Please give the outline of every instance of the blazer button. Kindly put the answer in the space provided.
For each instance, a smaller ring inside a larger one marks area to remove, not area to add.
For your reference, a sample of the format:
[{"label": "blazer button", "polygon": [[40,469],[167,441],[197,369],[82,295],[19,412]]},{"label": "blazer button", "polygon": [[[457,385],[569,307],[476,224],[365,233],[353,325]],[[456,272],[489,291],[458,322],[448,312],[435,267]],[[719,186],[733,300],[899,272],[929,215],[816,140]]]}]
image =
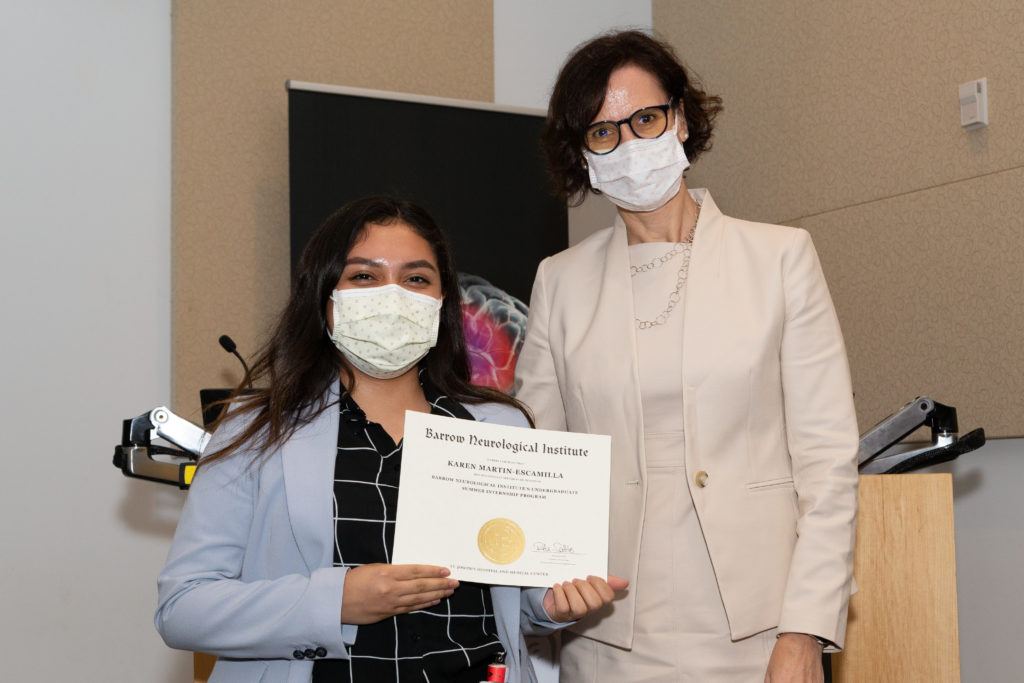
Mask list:
[{"label": "blazer button", "polygon": [[308,648],[304,650],[304,654],[306,658],[308,658],[312,659],[316,657],[316,653],[314,649],[310,648]]},{"label": "blazer button", "polygon": [[694,479],[695,482],[698,487],[702,488],[706,487],[709,477],[708,472],[701,470],[696,473]]},{"label": "blazer button", "polygon": [[295,650],[293,653],[293,657],[298,660],[303,660],[305,656],[302,650]]},{"label": "blazer button", "polygon": [[316,649],[315,654],[317,657],[321,658],[326,657],[327,653],[327,649],[321,646]]}]

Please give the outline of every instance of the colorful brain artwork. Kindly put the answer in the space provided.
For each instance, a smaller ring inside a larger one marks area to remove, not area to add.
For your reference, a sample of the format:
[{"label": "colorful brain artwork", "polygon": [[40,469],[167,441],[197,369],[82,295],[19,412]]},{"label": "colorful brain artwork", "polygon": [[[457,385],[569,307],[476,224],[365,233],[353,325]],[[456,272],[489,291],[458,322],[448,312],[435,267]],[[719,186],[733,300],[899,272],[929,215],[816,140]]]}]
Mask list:
[{"label": "colorful brain artwork", "polygon": [[525,337],[528,308],[524,303],[478,276],[460,272],[459,281],[462,298],[463,324],[471,366],[473,383],[511,393],[513,388],[515,365]]}]

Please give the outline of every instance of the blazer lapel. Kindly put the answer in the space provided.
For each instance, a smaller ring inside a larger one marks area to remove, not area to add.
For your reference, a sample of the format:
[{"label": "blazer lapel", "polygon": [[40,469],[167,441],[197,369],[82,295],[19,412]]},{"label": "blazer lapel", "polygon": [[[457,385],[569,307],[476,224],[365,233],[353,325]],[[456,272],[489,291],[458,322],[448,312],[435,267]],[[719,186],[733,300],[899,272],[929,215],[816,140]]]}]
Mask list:
[{"label": "blazer lapel", "polygon": [[[623,387],[621,409],[627,433],[635,435],[640,472],[644,466],[643,421],[635,330],[635,319],[629,270],[629,256],[626,230],[621,218],[617,218],[607,244],[600,287],[593,302],[593,315],[586,335],[588,350],[582,355],[599,360],[595,366],[601,373],[610,373],[609,385]],[[693,389],[706,378],[710,365],[706,360],[714,351],[714,331],[718,317],[716,306],[724,218],[708,191],[704,189],[695,189],[690,193],[702,206],[694,241],[690,271],[684,293],[683,378],[685,387]]]},{"label": "blazer lapel", "polygon": [[723,223],[723,216],[706,188],[691,190],[691,196],[702,205],[694,239],[691,264],[684,293],[683,367],[684,388],[691,389],[700,384],[706,377],[711,365],[707,360],[714,351],[714,331],[718,317],[716,309]]},{"label": "blazer lapel", "polygon": [[333,558],[333,484],[339,424],[339,411],[336,404],[340,383],[336,380],[330,389],[329,406],[313,420],[299,428],[281,448],[286,500],[293,532],[300,552],[310,571],[330,565]]},{"label": "blazer lapel", "polygon": [[612,395],[606,393],[609,387],[621,388],[621,403],[614,400],[616,419],[624,419],[623,433],[633,437],[639,472],[643,471],[644,461],[643,426],[635,327],[635,320],[626,227],[618,216],[606,247],[601,283],[594,304],[592,320],[586,335],[588,349],[582,356],[596,360],[592,369],[606,378],[595,388],[599,393],[597,405],[608,403]]}]

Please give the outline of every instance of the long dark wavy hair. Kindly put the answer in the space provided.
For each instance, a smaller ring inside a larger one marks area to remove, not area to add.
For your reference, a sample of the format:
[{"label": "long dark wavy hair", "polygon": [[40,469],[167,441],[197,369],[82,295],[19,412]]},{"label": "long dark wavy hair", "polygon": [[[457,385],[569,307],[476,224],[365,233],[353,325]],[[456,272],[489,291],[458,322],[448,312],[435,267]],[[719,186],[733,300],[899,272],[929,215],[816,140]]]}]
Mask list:
[{"label": "long dark wavy hair", "polygon": [[311,237],[302,254],[289,298],[269,340],[253,361],[250,377],[255,390],[244,390],[245,380],[227,402],[228,408],[214,426],[246,416],[245,426],[226,445],[201,460],[205,464],[227,457],[246,447],[261,456],[272,452],[290,438],[298,428],[314,419],[331,405],[329,388],[340,376],[343,389],[351,391],[356,383],[355,375],[327,334],[326,305],[343,271],[349,253],[369,225],[405,224],[430,244],[438,265],[443,298],[437,343],[419,363],[425,379],[449,397],[467,404],[494,402],[516,407],[533,423],[532,416],[522,403],[497,390],[473,385],[462,325],[461,297],[450,244],[440,228],[425,210],[411,202],[384,196],[372,196],[350,202],[328,217]]},{"label": "long dark wavy hair", "polygon": [[554,191],[574,205],[581,204],[588,191],[600,195],[598,190],[591,187],[583,153],[585,130],[601,108],[612,71],[627,65],[635,65],[655,76],[674,104],[683,108],[689,138],[683,143],[687,158],[692,163],[711,147],[715,117],[722,111],[722,98],[706,93],[698,79],[684,67],[672,47],[666,42],[638,30],[626,30],[601,35],[578,46],[563,65],[554,85],[542,138],[542,145]]}]

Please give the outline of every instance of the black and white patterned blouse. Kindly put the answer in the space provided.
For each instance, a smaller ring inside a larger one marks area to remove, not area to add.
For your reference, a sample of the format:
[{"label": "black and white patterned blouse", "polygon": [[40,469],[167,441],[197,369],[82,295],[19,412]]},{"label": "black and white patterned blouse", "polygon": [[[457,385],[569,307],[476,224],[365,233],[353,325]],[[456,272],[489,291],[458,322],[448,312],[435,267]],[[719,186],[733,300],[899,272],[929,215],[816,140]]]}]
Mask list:
[{"label": "black and white patterned blouse", "polygon": [[[372,624],[359,626],[355,643],[348,648],[350,659],[324,659],[314,662],[313,683],[370,682],[374,683],[439,682],[476,683],[486,679],[486,667],[503,648],[498,638],[488,587],[462,581],[451,597],[428,609],[400,615]],[[335,542],[334,566],[357,567],[364,564],[391,562],[402,450],[379,424],[370,422],[348,393],[339,401],[341,414],[335,472],[334,495]],[[426,382],[423,386],[432,414],[473,419],[460,403],[441,395]]]}]

